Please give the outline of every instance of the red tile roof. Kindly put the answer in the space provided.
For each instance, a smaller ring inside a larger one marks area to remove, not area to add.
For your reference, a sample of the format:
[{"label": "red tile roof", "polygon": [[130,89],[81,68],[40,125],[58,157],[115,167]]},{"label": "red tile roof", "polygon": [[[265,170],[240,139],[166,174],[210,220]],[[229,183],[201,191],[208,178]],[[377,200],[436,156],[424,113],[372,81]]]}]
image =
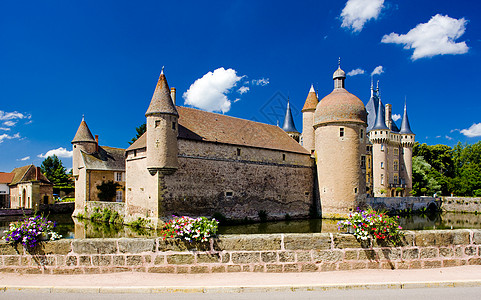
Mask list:
[{"label": "red tile roof", "polygon": [[15,175],[14,173],[8,173],[0,172],[0,184],[7,184],[11,183]]}]

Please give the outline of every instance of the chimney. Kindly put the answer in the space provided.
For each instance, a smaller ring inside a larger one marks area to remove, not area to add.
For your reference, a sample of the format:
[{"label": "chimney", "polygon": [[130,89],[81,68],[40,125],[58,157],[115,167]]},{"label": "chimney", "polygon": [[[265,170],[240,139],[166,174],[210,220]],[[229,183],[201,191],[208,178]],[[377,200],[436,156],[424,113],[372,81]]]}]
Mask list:
[{"label": "chimney", "polygon": [[41,173],[40,167],[36,167],[36,169],[35,180],[36,180],[38,181],[40,177],[40,173]]},{"label": "chimney", "polygon": [[177,88],[173,87],[171,89],[171,97],[174,105],[176,105],[176,89]]},{"label": "chimney", "polygon": [[385,123],[387,127],[391,130],[392,130],[392,108],[391,104],[386,104],[385,107]]},{"label": "chimney", "polygon": [[96,151],[94,152],[98,152],[99,144],[98,139],[98,135],[95,135],[96,147]]}]

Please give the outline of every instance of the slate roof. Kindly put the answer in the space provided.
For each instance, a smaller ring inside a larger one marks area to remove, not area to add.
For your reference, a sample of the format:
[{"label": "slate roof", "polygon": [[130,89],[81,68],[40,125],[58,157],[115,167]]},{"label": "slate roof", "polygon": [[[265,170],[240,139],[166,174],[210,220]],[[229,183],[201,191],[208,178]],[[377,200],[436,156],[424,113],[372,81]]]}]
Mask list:
[{"label": "slate roof", "polygon": [[[39,168],[34,166],[35,165],[29,165],[17,168],[15,168],[11,173],[15,174],[10,184],[10,185],[14,185],[23,182],[41,181],[45,183],[51,183],[44,174],[42,174]],[[37,173],[37,168],[39,169]]]},{"label": "slate roof", "polygon": [[289,102],[288,100],[286,112],[283,125],[282,128],[285,132],[290,133],[292,132],[299,133],[295,127],[294,121],[292,115]]},{"label": "slate roof", "polygon": [[0,184],[7,184],[11,183],[15,175],[14,173],[10,173],[0,172]]},{"label": "slate roof", "polygon": [[[191,108],[176,106],[179,113],[179,138],[184,139],[228,144],[261,148],[306,154],[310,153],[277,126],[265,124],[233,117],[199,110]],[[146,147],[146,133],[127,149],[127,151]]]},{"label": "slate roof", "polygon": [[378,101],[378,106],[375,123],[373,127],[372,126],[372,130],[388,130],[390,129],[386,126],[385,119],[385,110],[383,109],[384,107],[382,104],[381,100]]},{"label": "slate roof", "polygon": [[125,150],[123,149],[104,146],[99,146],[98,153],[89,154],[82,152],[83,159],[86,169],[91,170],[100,170],[121,171],[125,171]]},{"label": "slate roof", "polygon": [[178,116],[178,113],[172,100],[171,95],[171,91],[169,87],[165,76],[162,71],[159,78],[155,89],[149,106],[145,116],[160,113],[170,114]]},{"label": "slate roof", "polygon": [[404,110],[402,122],[400,131],[399,132],[403,134],[414,134],[411,129],[410,126],[408,118],[406,104],[404,106]]},{"label": "slate roof", "polygon": [[74,138],[71,143],[78,142],[96,142],[84,119],[83,118],[76,133]]}]

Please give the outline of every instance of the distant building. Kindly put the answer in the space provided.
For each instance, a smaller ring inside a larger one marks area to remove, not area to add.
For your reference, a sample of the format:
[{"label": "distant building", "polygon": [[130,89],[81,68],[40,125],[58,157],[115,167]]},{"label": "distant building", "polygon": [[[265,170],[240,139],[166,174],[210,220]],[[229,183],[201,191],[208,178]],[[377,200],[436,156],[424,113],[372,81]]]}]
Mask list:
[{"label": "distant building", "polygon": [[[352,211],[370,195],[407,195],[412,185],[410,155],[414,140],[405,111],[401,130],[396,130],[389,111],[387,120],[380,100],[376,102],[377,93],[372,92],[374,111],[367,110],[360,99],[344,89],[345,73],[340,67],[333,74],[334,90],[320,101],[312,86],[302,109],[303,118],[302,135],[296,129],[288,103],[282,128],[275,126],[179,106],[175,106],[175,89],[170,89],[165,75],[161,73],[146,113],[146,132],[126,150],[99,146],[83,119],[73,141],[73,173],[76,184],[76,214],[84,213],[87,202],[97,200],[95,186],[124,172],[125,192],[122,196],[124,217],[127,222],[143,217],[154,223],[170,218],[172,214],[194,216],[220,214],[228,218],[241,219],[247,218],[258,219],[260,214],[266,214],[273,219],[282,219],[287,215],[296,218],[304,218],[310,214],[320,214],[324,217],[342,217]],[[371,126],[372,115],[376,115],[375,124]]]},{"label": "distant building", "polygon": [[16,175],[13,173],[8,173],[0,172],[0,208],[9,208],[10,206],[10,189],[8,185],[12,182],[13,178]]},{"label": "distant building", "polygon": [[40,204],[50,204],[54,203],[53,194],[53,184],[48,180],[44,174],[42,174],[40,168],[33,165],[28,165],[14,169],[11,173],[14,175],[11,181],[8,185],[10,190],[10,208],[24,208],[33,209],[38,208]]}]

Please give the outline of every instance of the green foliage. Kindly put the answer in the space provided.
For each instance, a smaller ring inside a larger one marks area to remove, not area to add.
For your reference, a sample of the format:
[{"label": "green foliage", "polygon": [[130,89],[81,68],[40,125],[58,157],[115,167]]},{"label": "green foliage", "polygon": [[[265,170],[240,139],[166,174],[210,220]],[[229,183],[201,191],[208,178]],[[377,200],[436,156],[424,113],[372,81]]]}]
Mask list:
[{"label": "green foliage", "polygon": [[55,155],[46,158],[41,164],[40,168],[42,172],[54,185],[54,187],[73,187],[73,183],[69,176],[66,172],[66,168],[63,165],[61,160]]},{"label": "green foliage", "polygon": [[458,143],[455,147],[451,147],[444,145],[429,145],[416,143],[413,149],[413,195],[423,195],[421,188],[426,188],[425,194],[430,195],[440,191],[442,195],[449,195],[452,193],[458,196],[475,196],[480,194],[481,186],[481,141],[470,145]]},{"label": "green foliage", "polygon": [[262,210],[258,211],[258,216],[261,222],[266,222],[268,218],[268,214],[265,210]]},{"label": "green foliage", "polygon": [[130,226],[134,228],[152,228],[152,224],[151,226],[150,220],[142,218],[143,217],[138,217],[138,219],[128,224]]},{"label": "green foliage", "polygon": [[137,133],[135,137],[130,140],[132,141],[128,142],[129,144],[130,145],[131,145],[146,132],[146,123],[144,123],[139,126],[140,127],[136,127],[136,131]]},{"label": "green foliage", "polygon": [[[90,216],[90,220],[94,222],[110,223],[115,224],[123,224],[123,218],[119,213],[115,211],[111,211],[110,209],[106,208],[105,207],[102,211],[97,207],[96,206],[93,210],[92,214]],[[83,214],[80,214],[76,217],[81,218],[85,217],[84,216]]]},{"label": "green foliage", "polygon": [[114,201],[116,196],[116,191],[122,186],[116,182],[110,181],[103,181],[102,184],[96,186],[99,191],[98,194],[99,201]]}]

